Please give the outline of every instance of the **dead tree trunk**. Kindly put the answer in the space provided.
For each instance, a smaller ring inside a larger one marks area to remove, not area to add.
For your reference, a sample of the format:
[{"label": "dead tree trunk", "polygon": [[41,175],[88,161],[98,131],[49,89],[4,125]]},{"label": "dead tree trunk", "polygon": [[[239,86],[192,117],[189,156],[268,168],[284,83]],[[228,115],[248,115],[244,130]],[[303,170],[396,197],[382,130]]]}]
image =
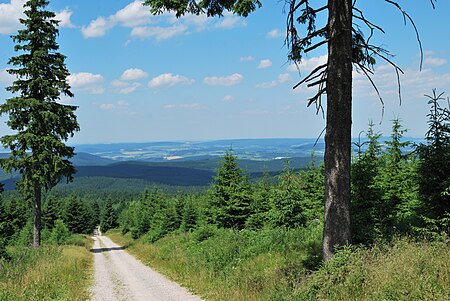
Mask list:
[{"label": "dead tree trunk", "polygon": [[350,176],[352,105],[352,0],[328,0],[329,15],[328,26],[329,33],[327,77],[327,108],[325,145],[325,203],[323,257],[325,261],[333,256],[336,247],[349,243],[351,238],[350,229],[350,214],[349,210],[350,196]]}]

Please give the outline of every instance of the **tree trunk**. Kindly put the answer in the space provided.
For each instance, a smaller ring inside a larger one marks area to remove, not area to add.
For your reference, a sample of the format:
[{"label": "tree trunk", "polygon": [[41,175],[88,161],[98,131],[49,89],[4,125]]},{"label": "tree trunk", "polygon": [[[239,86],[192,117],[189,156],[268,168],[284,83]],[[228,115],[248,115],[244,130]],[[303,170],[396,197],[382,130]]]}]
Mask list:
[{"label": "tree trunk", "polygon": [[352,82],[352,0],[328,0],[329,16],[328,24],[329,28],[330,40],[328,47],[327,102],[327,111],[325,145],[325,195],[323,256],[324,260],[330,259],[335,252],[335,248],[349,243],[351,238],[350,229],[350,214],[349,210],[350,196],[350,170],[351,148],[351,132]]},{"label": "tree trunk", "polygon": [[38,248],[40,247],[41,237],[40,238],[41,230],[41,188],[39,184],[34,184],[34,200],[33,213],[34,217],[33,238],[33,248]]}]

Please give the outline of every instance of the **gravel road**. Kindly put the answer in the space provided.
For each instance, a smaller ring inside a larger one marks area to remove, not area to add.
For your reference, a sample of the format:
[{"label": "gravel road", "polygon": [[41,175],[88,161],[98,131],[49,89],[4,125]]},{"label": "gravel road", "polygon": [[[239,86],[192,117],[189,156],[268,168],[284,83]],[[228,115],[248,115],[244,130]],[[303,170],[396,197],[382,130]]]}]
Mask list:
[{"label": "gravel road", "polygon": [[143,264],[125,251],[119,246],[111,241],[108,237],[102,236],[94,236],[95,243],[93,248],[95,275],[95,283],[91,290],[93,301],[151,301],[201,301],[200,298],[191,294],[185,289]]}]

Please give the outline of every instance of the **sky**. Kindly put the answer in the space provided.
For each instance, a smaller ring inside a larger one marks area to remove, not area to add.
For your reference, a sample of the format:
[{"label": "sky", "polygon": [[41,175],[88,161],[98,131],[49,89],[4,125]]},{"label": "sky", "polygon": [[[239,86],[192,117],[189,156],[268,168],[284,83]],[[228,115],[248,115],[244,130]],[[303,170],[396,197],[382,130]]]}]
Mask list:
[{"label": "sky", "polygon": [[[298,68],[287,60],[288,49],[285,44],[286,16],[284,1],[262,1],[263,7],[246,18],[227,13],[221,18],[188,15],[177,19],[172,12],[153,17],[141,1],[121,0],[52,0],[48,8],[56,13],[60,24],[60,34],[57,40],[61,53],[67,56],[66,63],[71,75],[67,78],[76,97],[72,98],[61,97],[60,102],[78,106],[77,114],[81,129],[68,143],[72,144],[254,138],[317,138],[325,127],[325,120],[313,107],[307,108],[308,98],[315,94],[315,90],[302,86],[293,90],[294,85],[319,64],[326,61],[326,46],[321,47],[305,56]],[[450,96],[450,35],[449,31],[450,1],[438,0],[433,11],[429,0],[398,1],[413,18],[419,31],[424,53],[424,63],[421,71],[419,48],[413,28],[392,5],[383,0],[360,1],[359,6],[368,18],[385,29],[385,33],[376,33],[373,42],[390,50],[394,61],[405,71],[401,78],[402,104],[399,100],[395,71],[383,61],[378,61],[373,78],[385,102],[384,115],[379,99],[367,79],[355,71],[353,83],[353,137],[366,129],[370,119],[376,124],[375,129],[387,137],[390,133],[391,120],[399,116],[410,137],[423,137],[427,129],[427,114],[429,110],[425,94],[431,94],[433,88]],[[0,104],[12,95],[4,90],[14,79],[6,72],[8,59],[14,54],[11,38],[21,27],[18,19],[23,17],[23,0],[0,1]],[[3,116],[0,120],[0,136],[9,132]],[[326,16],[319,16],[318,22],[326,21]]]}]

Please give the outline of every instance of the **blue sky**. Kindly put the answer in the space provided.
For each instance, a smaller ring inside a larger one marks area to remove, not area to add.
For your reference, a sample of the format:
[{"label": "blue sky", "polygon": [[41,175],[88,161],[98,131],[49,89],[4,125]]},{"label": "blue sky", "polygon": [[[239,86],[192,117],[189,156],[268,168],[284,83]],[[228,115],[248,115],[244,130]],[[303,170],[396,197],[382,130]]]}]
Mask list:
[{"label": "blue sky", "polygon": [[[263,1],[263,7],[247,18],[242,18],[228,14],[221,18],[208,19],[203,16],[187,16],[177,20],[172,13],[152,17],[140,1],[122,0],[60,0],[51,2],[49,8],[57,13],[57,17],[61,22],[59,39],[60,52],[67,56],[67,65],[71,73],[69,80],[76,97],[60,101],[80,106],[77,113],[81,129],[70,142],[75,144],[96,143],[183,140],[202,140],[234,138],[318,137],[325,125],[325,119],[315,114],[315,108],[306,108],[307,99],[315,93],[303,87],[293,90],[293,86],[310,70],[326,59],[325,46],[308,55],[300,66],[300,73],[287,60],[288,49],[284,45],[286,18],[283,1]],[[364,77],[355,73],[354,79],[353,136],[367,128],[368,119],[373,119],[377,130],[389,136],[392,118],[399,115],[410,136],[423,137],[426,130],[427,101],[423,94],[430,94],[432,88],[450,93],[450,42],[449,25],[450,1],[438,0],[434,11],[428,0],[399,1],[414,19],[419,30],[425,53],[424,68],[419,72],[419,50],[411,24],[404,25],[402,15],[383,0],[360,1],[367,17],[386,29],[386,34],[378,34],[375,41],[377,45],[383,45],[396,55],[394,59],[406,73],[401,77],[403,101],[399,106],[395,72],[381,61],[376,67],[375,80],[385,101],[385,110],[382,125],[380,103],[369,83]],[[13,80],[6,72],[8,58],[14,55],[10,35],[15,33],[20,26],[17,20],[22,16],[23,0],[0,1],[0,102],[11,96],[3,90]],[[0,136],[8,132],[7,125],[0,125]]]}]

